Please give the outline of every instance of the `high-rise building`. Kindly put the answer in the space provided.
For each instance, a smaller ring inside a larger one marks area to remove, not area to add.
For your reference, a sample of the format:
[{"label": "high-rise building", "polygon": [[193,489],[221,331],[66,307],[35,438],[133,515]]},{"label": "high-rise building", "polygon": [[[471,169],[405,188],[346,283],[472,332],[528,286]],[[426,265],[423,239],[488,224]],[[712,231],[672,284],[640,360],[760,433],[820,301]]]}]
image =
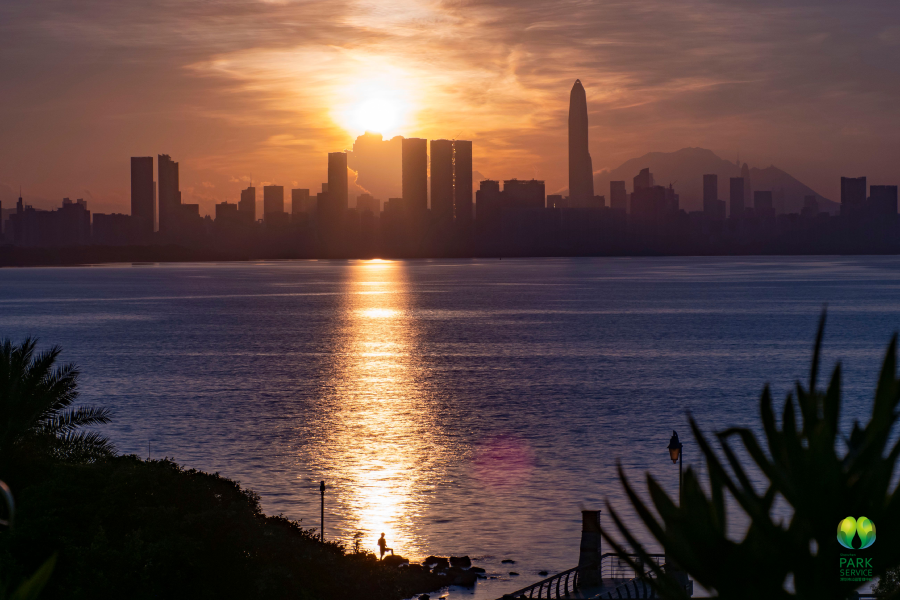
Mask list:
[{"label": "high-rise building", "polygon": [[625,181],[610,181],[610,205],[611,209],[620,210],[626,213],[628,204],[628,197],[626,189]]},{"label": "high-rise building", "polygon": [[503,186],[504,206],[511,208],[545,208],[545,186],[544,181],[536,180],[521,180],[513,179],[503,181]]},{"label": "high-rise building", "polygon": [[592,163],[589,151],[588,132],[588,116],[585,91],[580,80],[576,80],[570,93],[570,102],[568,120],[569,195],[569,206],[574,207],[590,207],[594,198]]},{"label": "high-rise building", "polygon": [[239,209],[237,204],[225,202],[215,204],[215,222],[234,222],[238,221]]},{"label": "high-rise building", "polygon": [[263,210],[264,220],[268,223],[275,219],[279,219],[284,214],[284,190],[283,186],[269,185],[271,186],[264,186]]},{"label": "high-rise building", "polygon": [[310,214],[315,212],[315,198],[310,198],[310,189],[291,189],[291,211],[292,215],[298,215],[302,213]]},{"label": "high-rise building", "polygon": [[841,216],[855,216],[861,214],[866,202],[866,177],[853,178],[841,177],[841,203],[840,212]]},{"label": "high-rise building", "polygon": [[633,189],[635,192],[641,189],[649,188],[654,186],[654,179],[649,168],[643,168],[638,175],[633,178]]},{"label": "high-rise building", "polygon": [[133,225],[133,231],[140,237],[145,239],[151,235],[155,229],[156,201],[156,190],[153,175],[153,157],[131,157],[131,213]]},{"label": "high-rise building", "polygon": [[481,180],[479,189],[476,193],[476,214],[480,213],[483,209],[499,206],[501,199],[500,182],[495,180]]},{"label": "high-rise building", "polygon": [[243,217],[246,220],[252,223],[256,221],[256,191],[255,187],[251,186],[241,191],[240,201],[238,207],[239,212]]},{"label": "high-rise building", "polygon": [[402,140],[402,196],[408,210],[423,211],[427,209],[427,164],[428,160],[427,153],[427,140],[418,138],[407,138]]},{"label": "high-rise building", "polygon": [[470,222],[473,217],[472,142],[464,140],[455,140],[453,144],[454,150],[454,217],[457,222]]},{"label": "high-rise building", "polygon": [[349,204],[349,195],[347,154],[344,152],[333,152],[328,154],[328,183],[327,190],[333,209],[339,212],[347,211]]},{"label": "high-rise building", "polygon": [[745,182],[741,176],[736,178],[730,178],[729,214],[731,219],[737,219],[743,217],[744,213],[745,201],[744,190],[745,192]]},{"label": "high-rise building", "polygon": [[178,226],[182,202],[179,181],[179,167],[177,162],[172,161],[169,155],[158,155],[158,199],[159,231],[163,234],[172,233]]},{"label": "high-rise building", "polygon": [[454,204],[453,142],[449,140],[430,140],[431,159],[430,163],[431,169],[430,187],[431,191],[431,213],[439,222],[448,223],[453,222]]},{"label": "high-rise building", "polygon": [[870,188],[870,195],[869,202],[872,214],[881,216],[890,215],[897,215],[898,211],[898,186],[894,185],[872,185]]}]

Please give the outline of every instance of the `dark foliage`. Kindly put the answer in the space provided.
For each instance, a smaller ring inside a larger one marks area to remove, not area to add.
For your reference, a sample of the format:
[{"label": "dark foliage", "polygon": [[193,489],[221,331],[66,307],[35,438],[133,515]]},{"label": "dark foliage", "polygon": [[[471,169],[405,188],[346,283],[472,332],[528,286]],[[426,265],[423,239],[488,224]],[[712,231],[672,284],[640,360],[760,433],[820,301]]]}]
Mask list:
[{"label": "dark foliage", "polygon": [[[777,423],[768,386],[763,391],[759,407],[767,444],[762,446],[748,429],[730,429],[717,435],[730,471],[726,469],[692,418],[691,427],[708,464],[710,497],[706,495],[693,468],[686,469],[681,507],[671,500],[652,477],[646,476],[650,495],[661,521],[654,515],[634,491],[620,468],[620,478],[633,505],[653,536],[663,545],[667,558],[721,598],[754,600],[801,597],[819,600],[843,600],[862,583],[839,581],[839,557],[844,550],[835,539],[838,523],[847,516],[866,516],[878,525],[878,539],[873,549],[875,576],[883,574],[886,568],[900,563],[900,493],[890,485],[900,450],[900,442],[889,445],[900,399],[900,383],[896,375],[896,335],[888,347],[876,389],[871,418],[863,428],[856,422],[848,438],[839,432],[841,368],[837,366],[825,391],[816,388],[825,318],[823,314],[817,337],[808,389],[799,382],[783,405],[780,430]],[[732,541],[727,534],[726,494],[731,495],[751,520],[744,540]],[[729,441],[736,437],[768,481],[762,493],[757,493]],[[665,598],[687,598],[675,578],[654,568],[657,587]],[[771,508],[779,495],[794,511],[786,524],[772,517]],[[646,553],[610,506],[610,512],[620,533],[638,553]],[[785,582],[792,577],[794,592],[786,590]],[[603,536],[620,551],[615,542],[606,530]]]},{"label": "dark foliage", "polygon": [[61,350],[57,345],[44,352],[36,353],[37,339],[27,338],[18,346],[8,339],[0,341],[0,465],[9,465],[35,455],[46,455],[65,461],[86,462],[113,455],[114,450],[108,439],[95,432],[80,430],[85,427],[106,424],[111,419],[107,408],[73,407],[78,395],[77,388],[79,373],[74,365],[68,364],[57,367],[56,362]]},{"label": "dark foliage", "polygon": [[58,553],[55,569],[41,599],[72,599],[241,598],[344,599],[348,598],[397,599],[441,587],[443,579],[416,568],[387,568],[369,554],[348,554],[338,544],[318,542],[311,531],[282,517],[266,517],[261,511],[257,495],[220,476],[182,468],[168,460],[144,461],[134,456],[120,456],[82,465],[45,459],[32,462],[6,474],[16,492],[18,508],[14,530],[0,535],[0,581],[19,581],[36,571],[53,551]]}]

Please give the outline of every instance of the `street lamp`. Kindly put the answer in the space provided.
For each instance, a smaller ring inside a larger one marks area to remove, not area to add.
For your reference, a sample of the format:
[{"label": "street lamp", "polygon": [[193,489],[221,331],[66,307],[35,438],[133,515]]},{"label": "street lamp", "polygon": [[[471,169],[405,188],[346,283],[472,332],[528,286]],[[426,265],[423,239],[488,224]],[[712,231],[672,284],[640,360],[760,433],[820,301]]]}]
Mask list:
[{"label": "street lamp", "polygon": [[677,433],[673,429],[673,434],[669,443],[668,448],[673,464],[677,462],[679,463],[679,504],[681,503],[682,487],[682,473],[683,467],[682,458],[683,460],[682,450],[683,446],[680,442]]},{"label": "street lamp", "polygon": [[325,481],[321,481],[320,484],[321,504],[320,523],[320,541],[324,542],[324,514],[325,492],[326,488]]}]

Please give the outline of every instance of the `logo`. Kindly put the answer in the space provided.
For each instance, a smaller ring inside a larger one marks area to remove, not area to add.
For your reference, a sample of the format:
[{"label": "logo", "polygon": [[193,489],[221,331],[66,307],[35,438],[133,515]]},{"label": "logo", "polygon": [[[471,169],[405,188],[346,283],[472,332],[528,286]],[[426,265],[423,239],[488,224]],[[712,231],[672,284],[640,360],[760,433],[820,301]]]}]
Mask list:
[{"label": "logo", "polygon": [[853,538],[858,535],[860,539],[860,545],[859,550],[866,549],[874,544],[876,537],[876,531],[874,523],[869,519],[863,516],[858,519],[848,516],[839,523],[837,530],[837,541],[844,547],[853,551]]}]

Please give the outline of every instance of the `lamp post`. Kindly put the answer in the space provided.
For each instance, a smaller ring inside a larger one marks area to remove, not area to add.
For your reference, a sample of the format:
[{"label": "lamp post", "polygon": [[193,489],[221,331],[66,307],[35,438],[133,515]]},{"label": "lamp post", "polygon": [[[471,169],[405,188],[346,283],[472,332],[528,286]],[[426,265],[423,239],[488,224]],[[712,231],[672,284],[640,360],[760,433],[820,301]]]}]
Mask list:
[{"label": "lamp post", "polygon": [[682,450],[683,446],[680,442],[677,433],[673,429],[673,434],[669,443],[668,448],[673,464],[677,462],[679,463],[679,505],[681,504],[682,496],[682,479],[683,465],[682,458],[683,460]]},{"label": "lamp post", "polygon": [[324,541],[324,512],[325,490],[325,481],[321,481],[320,484],[321,504],[320,521],[320,541]]}]

